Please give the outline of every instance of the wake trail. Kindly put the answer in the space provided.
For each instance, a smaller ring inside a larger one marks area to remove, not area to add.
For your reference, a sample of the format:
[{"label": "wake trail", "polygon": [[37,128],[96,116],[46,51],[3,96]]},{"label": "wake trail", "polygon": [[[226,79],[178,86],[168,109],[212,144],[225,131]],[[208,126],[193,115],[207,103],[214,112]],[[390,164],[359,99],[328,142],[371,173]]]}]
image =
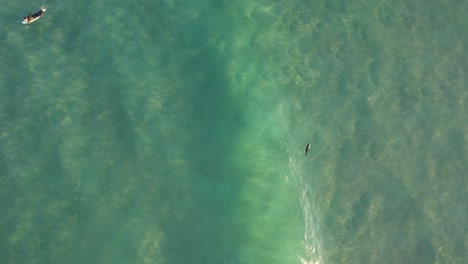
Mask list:
[{"label": "wake trail", "polygon": [[[315,203],[315,195],[305,178],[306,176],[303,172],[307,168],[306,163],[311,162],[321,155],[323,150],[313,156],[312,159],[304,157],[303,149],[298,147],[294,139],[298,137],[292,135],[288,118],[285,113],[284,106],[280,103],[278,111],[278,116],[281,123],[281,127],[285,130],[286,136],[282,143],[287,153],[292,181],[294,181],[298,189],[300,206],[302,210],[302,216],[304,224],[304,232],[303,239],[304,253],[299,255],[299,258],[302,264],[319,264],[321,259],[321,253],[322,249],[320,237],[320,229],[318,225],[318,220],[316,216],[318,212]],[[288,176],[286,176],[286,180],[290,180]]]}]

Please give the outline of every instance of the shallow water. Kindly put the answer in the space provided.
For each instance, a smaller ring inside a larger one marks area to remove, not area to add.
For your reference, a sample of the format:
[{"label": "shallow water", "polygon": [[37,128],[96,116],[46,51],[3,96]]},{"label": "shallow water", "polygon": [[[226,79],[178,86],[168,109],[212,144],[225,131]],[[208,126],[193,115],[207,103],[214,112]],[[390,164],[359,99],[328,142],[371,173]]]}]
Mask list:
[{"label": "shallow water", "polygon": [[[45,4],[36,0],[31,7],[19,2],[2,2],[0,41],[0,223],[0,258],[7,263],[420,263],[467,263],[467,140],[466,107],[468,96],[466,88],[468,6],[465,1],[269,1],[99,1],[46,1],[47,13],[27,28],[20,25],[21,17]],[[311,141],[309,156],[304,156],[304,146]],[[63,23],[64,16],[76,18]]]}]

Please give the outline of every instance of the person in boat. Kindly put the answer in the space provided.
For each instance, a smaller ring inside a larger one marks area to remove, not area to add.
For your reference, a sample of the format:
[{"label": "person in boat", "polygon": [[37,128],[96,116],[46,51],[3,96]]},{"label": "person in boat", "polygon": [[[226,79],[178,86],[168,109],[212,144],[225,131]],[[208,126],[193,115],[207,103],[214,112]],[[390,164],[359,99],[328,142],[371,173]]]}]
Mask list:
[{"label": "person in boat", "polygon": [[45,7],[41,7],[41,9],[37,12],[33,14],[29,14],[23,18],[25,19],[23,20],[27,20],[27,24],[29,25],[32,21],[40,17],[46,10],[46,8]]}]

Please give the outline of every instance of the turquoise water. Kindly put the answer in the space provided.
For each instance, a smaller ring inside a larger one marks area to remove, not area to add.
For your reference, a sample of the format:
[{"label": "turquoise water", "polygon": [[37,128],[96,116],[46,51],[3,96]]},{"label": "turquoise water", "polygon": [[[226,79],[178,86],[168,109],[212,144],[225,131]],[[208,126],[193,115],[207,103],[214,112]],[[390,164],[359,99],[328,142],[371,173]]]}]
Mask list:
[{"label": "turquoise water", "polygon": [[[150,1],[101,1],[55,0],[51,1],[1,1],[0,67],[0,263],[270,263],[468,263],[468,197],[467,180],[468,162],[467,83],[468,5],[466,1],[308,1],[290,0],[190,1],[172,0]],[[37,11],[42,4],[48,6],[44,17],[26,28],[20,24],[22,16]],[[312,146],[307,157],[303,151],[309,141]]]}]

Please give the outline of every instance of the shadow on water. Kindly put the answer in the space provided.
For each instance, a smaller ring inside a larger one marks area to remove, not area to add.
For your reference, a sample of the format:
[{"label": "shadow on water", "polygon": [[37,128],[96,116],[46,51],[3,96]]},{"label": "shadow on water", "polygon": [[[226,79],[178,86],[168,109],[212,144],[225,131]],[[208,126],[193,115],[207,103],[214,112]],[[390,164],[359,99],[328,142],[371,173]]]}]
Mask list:
[{"label": "shadow on water", "polygon": [[[179,196],[172,196],[166,205],[168,207],[166,219],[167,223],[166,234],[161,245],[165,263],[240,263],[236,252],[240,238],[244,232],[235,222],[231,210],[235,209],[236,191],[240,186],[242,178],[235,178],[229,172],[233,169],[227,158],[231,148],[235,144],[238,129],[234,120],[239,114],[240,109],[229,97],[226,75],[225,62],[222,55],[210,48],[207,38],[209,26],[200,21],[196,20],[188,25],[182,25],[176,30],[172,30],[174,37],[178,42],[172,52],[168,54],[168,60],[178,60],[179,66],[183,65],[180,71],[180,78],[184,80],[181,86],[188,91],[178,93],[187,95],[187,114],[182,129],[188,129],[191,137],[181,146],[179,142],[175,142],[181,149],[179,158],[188,161],[190,170],[181,180],[176,178],[169,184],[171,188],[178,190]],[[184,56],[179,53],[189,50]]]}]

